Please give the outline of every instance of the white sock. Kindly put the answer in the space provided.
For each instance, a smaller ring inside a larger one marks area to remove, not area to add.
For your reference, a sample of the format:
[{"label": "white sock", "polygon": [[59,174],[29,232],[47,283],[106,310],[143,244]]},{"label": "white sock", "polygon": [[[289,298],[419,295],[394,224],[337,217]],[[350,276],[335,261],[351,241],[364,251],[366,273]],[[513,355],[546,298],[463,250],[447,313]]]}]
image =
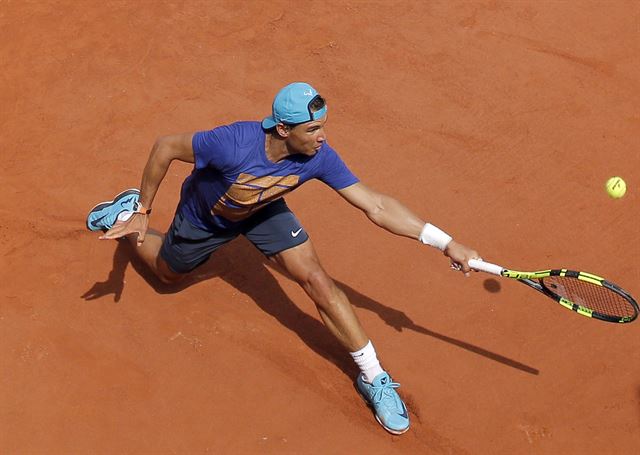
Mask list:
[{"label": "white sock", "polygon": [[375,377],[384,371],[381,366],[377,358],[376,352],[370,340],[363,348],[355,352],[350,352],[350,354],[363,373],[365,381],[369,383],[372,383]]},{"label": "white sock", "polygon": [[132,216],[134,212],[130,211],[122,211],[117,217],[117,221],[120,221],[125,222]]}]

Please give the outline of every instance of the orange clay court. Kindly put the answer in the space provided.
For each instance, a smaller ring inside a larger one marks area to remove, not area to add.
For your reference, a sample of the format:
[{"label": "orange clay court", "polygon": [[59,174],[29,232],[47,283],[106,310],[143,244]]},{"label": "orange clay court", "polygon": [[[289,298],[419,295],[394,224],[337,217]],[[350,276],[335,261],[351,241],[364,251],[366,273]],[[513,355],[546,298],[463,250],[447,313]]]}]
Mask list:
[{"label": "orange clay court", "polygon": [[[223,248],[178,288],[159,284],[135,259],[126,242],[102,241],[85,229],[85,216],[93,204],[138,184],[152,144],[159,135],[208,129],[238,120],[259,120],[268,115],[275,92],[290,81],[309,81],[328,99],[328,139],[357,176],[373,188],[392,195],[493,262],[520,269],[566,267],[602,275],[640,297],[640,110],[640,3],[633,1],[594,2],[242,1],[181,2],[0,0],[0,273],[0,453],[5,454],[525,454],[636,454],[640,445],[640,323],[613,325],[578,316],[519,283],[478,273],[465,280],[438,251],[379,229],[317,180],[292,193],[287,200],[311,236],[326,269],[346,292],[411,411],[412,427],[404,436],[391,436],[380,427],[353,387],[357,367],[323,326],[312,302],[242,237]],[[151,225],[164,231],[170,223],[188,165],[173,164],[155,199]],[[616,174],[627,180],[628,194],[617,201],[606,196],[604,182]]]}]

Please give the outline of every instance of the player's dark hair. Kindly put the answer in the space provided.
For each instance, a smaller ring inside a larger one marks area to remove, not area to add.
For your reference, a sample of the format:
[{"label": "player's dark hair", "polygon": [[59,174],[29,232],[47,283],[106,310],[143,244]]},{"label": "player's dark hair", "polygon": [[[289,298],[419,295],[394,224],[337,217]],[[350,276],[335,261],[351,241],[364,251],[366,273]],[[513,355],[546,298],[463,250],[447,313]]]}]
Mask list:
[{"label": "player's dark hair", "polygon": [[309,105],[309,109],[312,113],[320,110],[325,107],[326,103],[324,98],[319,95],[317,95],[311,102]]}]

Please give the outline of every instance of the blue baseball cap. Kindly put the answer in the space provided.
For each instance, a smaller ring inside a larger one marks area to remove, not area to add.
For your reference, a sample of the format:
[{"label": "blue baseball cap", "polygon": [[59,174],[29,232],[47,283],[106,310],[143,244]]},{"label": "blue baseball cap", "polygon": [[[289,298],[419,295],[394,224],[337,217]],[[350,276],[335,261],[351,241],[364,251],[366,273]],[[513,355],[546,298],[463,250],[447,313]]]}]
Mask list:
[{"label": "blue baseball cap", "polygon": [[296,82],[288,85],[279,91],[274,99],[272,107],[272,115],[265,118],[262,122],[263,129],[271,129],[280,123],[287,124],[296,124],[303,123],[320,119],[326,115],[327,109],[326,105],[316,112],[311,112],[310,105],[319,95],[317,91],[309,84],[301,82]]}]

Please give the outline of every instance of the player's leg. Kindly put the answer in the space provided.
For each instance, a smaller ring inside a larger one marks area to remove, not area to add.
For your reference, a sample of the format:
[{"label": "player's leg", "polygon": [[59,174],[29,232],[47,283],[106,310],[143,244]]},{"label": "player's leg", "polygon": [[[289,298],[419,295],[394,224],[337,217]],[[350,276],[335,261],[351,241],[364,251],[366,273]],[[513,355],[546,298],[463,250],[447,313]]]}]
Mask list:
[{"label": "player's leg", "polygon": [[[99,203],[90,210],[86,222],[87,229],[94,231],[107,231],[117,222],[120,216],[125,216],[136,210],[136,206],[139,199],[140,193],[138,189],[130,188],[116,195],[112,200]],[[139,257],[162,282],[169,283],[178,282],[184,275],[171,270],[164,259],[160,255],[160,250],[165,236],[155,230],[149,229],[144,243],[139,246],[137,244],[137,234],[128,235],[128,239],[132,245],[134,250]]]},{"label": "player's leg", "polygon": [[323,320],[329,329],[344,346],[351,351],[357,351],[369,341],[363,329],[345,295],[334,283],[321,266],[308,236],[297,219],[287,206],[282,198],[264,207],[243,223],[243,234],[266,256],[277,263],[295,280],[299,283],[316,304]]},{"label": "player's leg", "polygon": [[[218,247],[236,237],[238,233],[227,233],[223,235],[215,235],[194,226],[180,214],[176,214],[166,235],[150,228],[146,233],[145,240],[141,245],[137,245],[137,234],[131,234],[127,236],[135,252],[138,256],[161,281],[168,284],[177,282],[184,278],[189,272],[205,262]],[[126,217],[131,212],[135,210],[139,195],[139,189],[129,189],[120,193],[111,201],[106,201],[96,205],[91,210],[87,218],[87,228],[94,231],[105,231],[110,229],[122,216]]]},{"label": "player's leg", "polygon": [[323,321],[330,331],[350,353],[362,371],[357,380],[358,389],[373,407],[377,419],[385,429],[395,434],[404,433],[409,427],[409,419],[406,407],[395,390],[398,386],[381,367],[375,351],[345,294],[337,286],[322,266],[310,239],[283,200],[274,202],[253,217],[250,227],[244,234],[268,257],[275,262],[298,283],[315,303]]},{"label": "player's leg", "polygon": [[129,238],[133,248],[138,250],[138,254],[154,271],[162,281],[169,283],[176,281],[206,262],[214,251],[239,235],[236,231],[229,231],[214,233],[203,230],[193,224],[182,214],[176,213],[167,233],[163,235],[155,231],[148,232],[142,245],[137,247],[137,240],[133,235]]},{"label": "player's leg", "polygon": [[165,284],[172,284],[181,281],[187,274],[174,272],[160,253],[164,243],[165,235],[153,229],[148,229],[145,236],[145,240],[142,244],[138,244],[137,239],[137,233],[128,235],[127,239],[131,245],[132,250],[136,253],[139,259]]},{"label": "player's leg", "polygon": [[270,257],[284,269],[304,290],[314,302],[323,321],[330,331],[341,343],[347,349],[351,352],[357,351],[365,346],[369,340],[349,301],[343,291],[337,287],[335,283],[326,272],[321,265],[310,238],[301,245],[285,250]]},{"label": "player's leg", "polygon": [[406,407],[394,389],[399,387],[381,367],[375,351],[346,296],[323,269],[310,240],[303,244],[281,252],[272,257],[280,265],[297,281],[316,304],[318,310],[326,326],[350,352],[362,372],[357,379],[358,390],[374,408],[376,418],[381,425],[391,433],[402,434],[409,429],[409,417]]}]

